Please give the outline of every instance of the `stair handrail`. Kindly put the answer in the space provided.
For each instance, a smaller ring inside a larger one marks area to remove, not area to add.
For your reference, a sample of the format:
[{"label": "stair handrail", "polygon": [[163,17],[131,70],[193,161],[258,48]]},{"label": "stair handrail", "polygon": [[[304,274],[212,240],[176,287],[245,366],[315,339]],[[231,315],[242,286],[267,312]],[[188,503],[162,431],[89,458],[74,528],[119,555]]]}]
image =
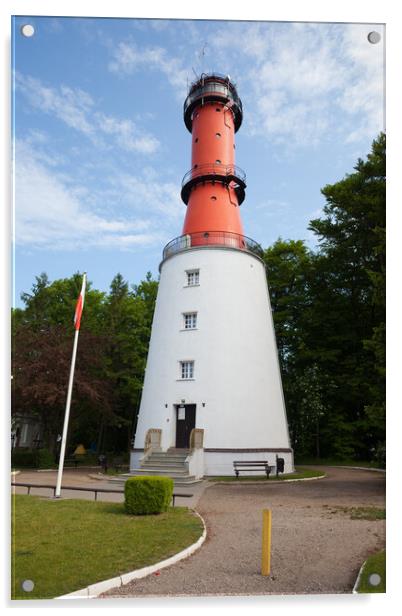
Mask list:
[{"label": "stair handrail", "polygon": [[197,449],[202,449],[203,447],[204,435],[204,429],[197,428],[193,428],[191,431],[190,436],[190,450],[193,451]]}]

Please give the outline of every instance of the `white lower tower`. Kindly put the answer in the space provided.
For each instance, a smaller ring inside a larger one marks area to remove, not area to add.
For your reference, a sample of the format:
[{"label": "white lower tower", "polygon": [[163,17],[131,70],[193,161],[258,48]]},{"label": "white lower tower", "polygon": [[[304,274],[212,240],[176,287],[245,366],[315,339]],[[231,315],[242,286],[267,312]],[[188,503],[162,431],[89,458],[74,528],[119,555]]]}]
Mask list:
[{"label": "white lower tower", "polygon": [[273,467],[282,457],[285,472],[293,472],[293,454],[290,444],[265,268],[260,245],[244,236],[239,211],[245,195],[245,175],[234,163],[234,135],[242,122],[242,106],[235,87],[229,78],[214,74],[204,75],[192,85],[184,106],[184,121],[192,136],[192,168],[184,177],[181,195],[187,209],[182,235],[168,244],[164,250],[143,390],[130,466],[132,470],[147,466],[151,453],[177,450],[186,452],[188,472],[193,476],[233,475],[233,461],[268,461]]},{"label": "white lower tower", "polygon": [[162,265],[143,391],[131,464],[131,468],[137,468],[143,455],[146,435],[149,429],[161,429],[160,448],[164,450],[189,446],[188,438],[193,428],[203,429],[203,475],[233,475],[233,460],[267,460],[275,466],[276,455],[285,459],[285,472],[293,472],[293,457],[290,445],[264,262],[251,252],[218,246],[189,248],[168,257]]}]

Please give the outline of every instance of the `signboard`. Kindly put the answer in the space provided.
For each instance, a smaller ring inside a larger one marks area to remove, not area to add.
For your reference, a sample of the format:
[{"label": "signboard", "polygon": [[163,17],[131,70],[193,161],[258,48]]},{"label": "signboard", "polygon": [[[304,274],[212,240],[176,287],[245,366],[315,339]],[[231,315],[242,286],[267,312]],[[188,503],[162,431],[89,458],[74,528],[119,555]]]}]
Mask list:
[{"label": "signboard", "polygon": [[183,406],[179,406],[178,409],[178,420],[185,420],[185,407]]}]

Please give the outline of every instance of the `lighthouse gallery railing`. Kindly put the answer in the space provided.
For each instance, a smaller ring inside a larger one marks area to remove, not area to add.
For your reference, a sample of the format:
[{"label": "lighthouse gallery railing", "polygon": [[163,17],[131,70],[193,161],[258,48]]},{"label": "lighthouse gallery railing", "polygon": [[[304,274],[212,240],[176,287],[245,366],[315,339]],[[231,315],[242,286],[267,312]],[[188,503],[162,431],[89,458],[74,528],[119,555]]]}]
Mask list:
[{"label": "lighthouse gallery railing", "polygon": [[230,232],[216,231],[208,231],[206,232],[200,232],[183,235],[174,239],[167,244],[163,251],[163,260],[175,254],[195,247],[212,246],[221,246],[250,252],[261,258],[263,257],[263,249],[257,242],[245,236]]}]

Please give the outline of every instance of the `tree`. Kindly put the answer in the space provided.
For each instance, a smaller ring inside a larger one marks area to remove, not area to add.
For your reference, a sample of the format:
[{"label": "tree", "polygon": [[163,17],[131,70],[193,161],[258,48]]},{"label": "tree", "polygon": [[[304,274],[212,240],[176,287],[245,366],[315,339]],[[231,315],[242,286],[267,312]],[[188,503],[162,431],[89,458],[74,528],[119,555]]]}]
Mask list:
[{"label": "tree", "polygon": [[[60,325],[53,325],[40,329],[33,328],[31,324],[26,323],[19,327],[14,337],[13,354],[13,414],[25,413],[38,418],[43,428],[45,446],[55,453],[57,436],[62,430],[66,400],[68,377],[70,369],[73,339],[71,331]],[[110,396],[109,385],[102,377],[102,339],[83,330],[80,334],[80,347],[75,370],[72,403],[71,430],[75,429],[91,408],[92,414],[109,405]]]},{"label": "tree", "polygon": [[107,362],[106,377],[111,384],[113,393],[112,402],[114,417],[106,423],[105,416],[102,420],[98,443],[103,443],[106,448],[116,447],[121,448],[129,447],[136,424],[136,417],[141,396],[154,307],[158,283],[152,279],[152,275],[148,272],[146,279],[130,291],[128,283],[122,278],[121,274],[117,274],[112,281],[109,294],[105,303],[105,329],[108,339]]},{"label": "tree", "polygon": [[359,159],[354,172],[335,184],[326,186],[322,190],[327,202],[324,208],[324,217],[310,222],[310,229],[318,236],[320,247],[315,264],[315,274],[311,281],[312,303],[308,315],[307,343],[322,371],[330,375],[335,386],[326,394],[326,404],[331,410],[328,425],[328,449],[332,454],[365,456],[383,442],[385,437],[384,392],[385,359],[384,348],[385,312],[385,135],[381,134],[372,144],[372,150],[365,161]]},{"label": "tree", "polygon": [[311,293],[311,281],[315,275],[315,255],[300,241],[278,239],[265,253],[264,258],[267,268],[267,274],[284,392],[291,442],[299,457],[321,454],[322,427],[328,410],[324,402],[324,392],[330,385],[330,379],[323,371],[310,349],[307,336],[309,328],[308,320],[314,300]]},{"label": "tree", "polygon": [[371,457],[376,449],[381,450],[385,436],[384,378],[385,374],[385,136],[380,134],[365,162],[359,159],[354,172],[335,184],[324,187],[322,191],[326,199],[322,217],[310,222],[310,227],[320,241],[318,251],[309,251],[301,241],[279,239],[264,254],[291,438],[297,456]]},{"label": "tree", "polygon": [[[109,294],[98,292],[88,281],[74,379],[72,409],[70,420],[70,442],[96,443],[99,448],[118,451],[127,450],[133,432],[141,393],[154,306],[158,284],[149,273],[145,280],[131,290],[119,273],[112,281]],[[56,438],[62,428],[73,339],[73,316],[83,277],[77,272],[70,278],[55,280],[52,284],[43,272],[33,284],[31,292],[22,294],[26,309],[15,309],[12,314],[13,332],[13,415],[24,413],[38,417],[45,431],[45,438],[49,448],[54,449]]]},{"label": "tree", "polygon": [[[26,308],[13,310],[12,366],[13,370],[13,397],[12,414],[24,413],[38,417],[44,430],[44,436],[47,446],[53,451],[55,447],[57,436],[62,430],[73,341],[73,319],[76,303],[82,284],[82,275],[78,272],[70,278],[58,279],[51,284],[45,272],[37,277],[30,293],[23,293],[21,297]],[[90,280],[87,285],[84,314],[81,325],[80,338],[74,380],[70,433],[82,433],[82,426],[87,425],[83,436],[90,440],[100,407],[110,409],[110,391],[103,377],[105,341],[101,319],[101,307],[104,300],[104,294],[92,289]]]}]

